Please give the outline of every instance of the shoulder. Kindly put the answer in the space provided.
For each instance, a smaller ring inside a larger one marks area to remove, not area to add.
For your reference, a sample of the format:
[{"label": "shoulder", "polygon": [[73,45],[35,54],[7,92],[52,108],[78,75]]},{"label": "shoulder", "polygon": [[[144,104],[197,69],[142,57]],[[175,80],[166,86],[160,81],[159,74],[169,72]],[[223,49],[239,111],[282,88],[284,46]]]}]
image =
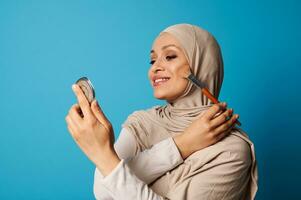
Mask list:
[{"label": "shoulder", "polygon": [[133,112],[132,114],[145,113],[151,114],[155,114],[155,112],[163,106],[159,105],[154,105],[154,106],[144,109],[140,109]]},{"label": "shoulder", "polygon": [[223,147],[224,150],[229,153],[233,161],[240,162],[245,165],[248,166],[250,165],[252,161],[252,157],[251,156],[252,154],[250,145],[249,140],[246,136],[238,130],[234,129],[229,135],[220,142]]},{"label": "shoulder", "polygon": [[244,168],[248,168],[252,163],[252,152],[250,144],[248,138],[243,134],[239,130],[233,129],[230,134],[223,139],[216,143],[212,145],[195,152],[186,159],[193,164],[198,163],[201,165],[210,163],[210,165],[218,164],[219,165],[222,163],[228,166],[241,166]]},{"label": "shoulder", "polygon": [[157,109],[158,109],[162,106],[158,105],[156,105],[146,109],[142,109],[136,110],[130,113],[124,122],[122,123],[122,127],[133,125],[137,125],[144,121],[145,118],[147,117],[151,117],[156,115]]}]

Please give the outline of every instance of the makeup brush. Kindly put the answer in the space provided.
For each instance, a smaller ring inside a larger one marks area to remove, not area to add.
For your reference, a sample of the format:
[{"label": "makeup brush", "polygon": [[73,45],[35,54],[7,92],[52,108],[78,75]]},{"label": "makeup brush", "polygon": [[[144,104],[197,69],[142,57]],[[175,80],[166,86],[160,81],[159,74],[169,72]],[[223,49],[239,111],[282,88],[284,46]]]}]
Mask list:
[{"label": "makeup brush", "polygon": [[[219,102],[209,91],[202,82],[197,79],[191,72],[188,76],[188,74],[184,77],[186,78],[192,82],[194,84],[201,89],[202,93],[205,95],[215,104],[219,103]],[[241,124],[237,119],[235,123],[239,126],[241,126]]]}]

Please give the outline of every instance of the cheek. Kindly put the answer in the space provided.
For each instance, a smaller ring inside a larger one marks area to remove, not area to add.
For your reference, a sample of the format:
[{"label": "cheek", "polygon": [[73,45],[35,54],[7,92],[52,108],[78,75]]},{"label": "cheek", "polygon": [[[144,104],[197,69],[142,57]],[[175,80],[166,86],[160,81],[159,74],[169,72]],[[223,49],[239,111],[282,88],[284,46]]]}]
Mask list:
[{"label": "cheek", "polygon": [[170,68],[170,70],[175,77],[177,77],[184,78],[185,74],[186,76],[188,71],[189,73],[190,69],[189,64],[183,59],[179,59],[179,61],[175,62]]},{"label": "cheek", "polygon": [[187,76],[189,71],[190,71],[189,65],[186,64],[182,66],[182,67],[177,70],[177,75],[183,78],[187,78],[184,76]]},{"label": "cheek", "polygon": [[186,67],[182,66],[174,70],[173,75],[176,80],[177,78],[177,81],[182,82],[188,81],[187,80],[185,76],[187,76],[187,71]]},{"label": "cheek", "polygon": [[170,84],[170,88],[171,86],[170,90],[175,92],[176,93],[180,93],[184,91],[185,90],[188,83],[188,80],[178,76],[176,79],[175,76],[173,80]]},{"label": "cheek", "polygon": [[185,90],[188,83],[188,80],[183,79],[181,78],[178,82],[178,89],[182,91],[184,91]]},{"label": "cheek", "polygon": [[172,74],[173,81],[172,85],[176,87],[174,88],[177,88],[177,90],[185,89],[187,84],[188,84],[188,81],[185,76],[187,76],[187,72],[189,69],[189,65],[188,65],[185,63],[182,62],[178,64],[180,65],[174,65],[174,67],[169,69]]}]

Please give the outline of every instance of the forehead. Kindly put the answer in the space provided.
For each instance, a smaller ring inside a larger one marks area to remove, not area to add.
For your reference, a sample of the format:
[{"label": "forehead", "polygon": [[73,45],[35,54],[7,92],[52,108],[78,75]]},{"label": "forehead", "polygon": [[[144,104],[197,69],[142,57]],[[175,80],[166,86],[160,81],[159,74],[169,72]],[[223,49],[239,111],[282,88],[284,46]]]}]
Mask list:
[{"label": "forehead", "polygon": [[157,51],[162,50],[160,49],[164,46],[170,45],[174,45],[180,47],[180,44],[179,43],[173,35],[169,33],[163,32],[165,33],[163,33],[159,36],[157,37],[153,43],[152,48],[152,50]]}]

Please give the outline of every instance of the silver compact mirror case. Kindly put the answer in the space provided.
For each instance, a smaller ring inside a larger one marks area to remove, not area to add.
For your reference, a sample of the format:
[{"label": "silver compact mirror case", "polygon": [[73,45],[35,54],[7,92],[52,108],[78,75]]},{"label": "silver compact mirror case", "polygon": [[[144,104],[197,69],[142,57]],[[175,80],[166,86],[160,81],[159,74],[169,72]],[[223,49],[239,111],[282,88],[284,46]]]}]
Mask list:
[{"label": "silver compact mirror case", "polygon": [[86,77],[83,77],[79,78],[76,82],[77,86],[78,84],[79,86],[83,92],[87,99],[90,104],[92,103],[92,102],[95,98],[95,91],[93,86],[90,80]]}]

